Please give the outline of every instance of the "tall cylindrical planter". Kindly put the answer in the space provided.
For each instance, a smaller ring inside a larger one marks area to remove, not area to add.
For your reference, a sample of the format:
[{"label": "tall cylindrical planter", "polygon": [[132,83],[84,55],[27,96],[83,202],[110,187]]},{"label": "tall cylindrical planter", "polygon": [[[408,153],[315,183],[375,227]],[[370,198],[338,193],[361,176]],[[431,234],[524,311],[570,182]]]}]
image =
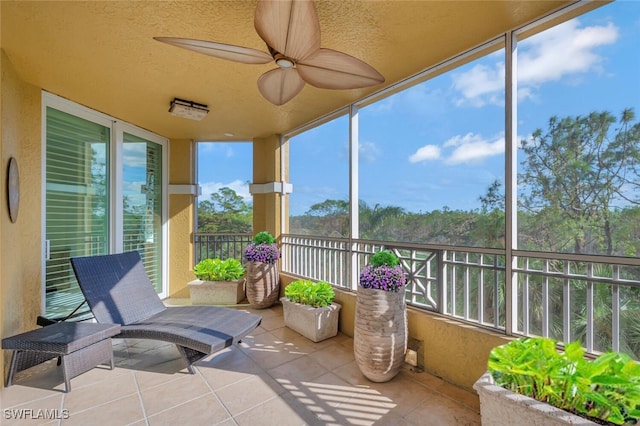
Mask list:
[{"label": "tall cylindrical planter", "polygon": [[267,263],[250,261],[245,264],[246,270],[246,293],[247,299],[252,307],[259,309],[271,307],[279,298],[279,277],[277,263]]},{"label": "tall cylindrical planter", "polygon": [[354,353],[356,362],[363,375],[368,379],[374,382],[385,382],[390,380],[398,374],[405,359],[407,344],[407,325],[405,291],[393,292],[365,288],[358,286],[354,334]]}]

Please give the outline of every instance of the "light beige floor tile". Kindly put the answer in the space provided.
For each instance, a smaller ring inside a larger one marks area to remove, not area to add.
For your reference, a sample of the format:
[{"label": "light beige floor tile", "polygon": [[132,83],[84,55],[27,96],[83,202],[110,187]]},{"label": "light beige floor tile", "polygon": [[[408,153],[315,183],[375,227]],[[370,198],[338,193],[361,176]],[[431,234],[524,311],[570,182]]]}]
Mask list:
[{"label": "light beige floor tile", "polygon": [[316,378],[312,381],[298,383],[294,385],[285,386],[288,390],[289,398],[294,399],[305,407],[306,411],[312,412],[315,417],[314,423],[345,425],[349,424],[349,419],[345,418],[342,413],[342,406],[346,404],[358,394],[361,390],[344,381],[332,373],[328,373],[320,377]]},{"label": "light beige floor tile", "polygon": [[[20,373],[13,387],[0,389],[0,407],[21,407],[35,409],[66,409],[73,417],[62,424],[102,424],[127,424],[139,426],[159,424],[282,425],[392,425],[396,426],[431,425],[479,425],[477,395],[449,384],[426,373],[416,373],[405,367],[391,382],[374,384],[362,375],[353,359],[353,339],[341,333],[332,338],[315,344],[282,324],[282,308],[278,305],[262,311],[245,306],[239,309],[262,316],[265,327],[260,326],[237,347],[228,348],[197,362],[197,375],[186,373],[186,366],[174,344],[142,339],[113,339],[117,368],[112,371],[101,368],[94,369],[72,380],[72,392],[65,395],[61,369],[52,362]],[[59,424],[61,420],[51,420],[50,425]],[[40,419],[36,424],[48,421]]]},{"label": "light beige floor tile", "polygon": [[298,426],[319,424],[315,415],[296,400],[286,394],[279,398],[273,398],[265,402],[234,417],[238,425],[243,426],[267,425],[288,426]]},{"label": "light beige floor tile", "polygon": [[187,424],[191,426],[206,425],[214,425],[231,419],[230,415],[224,407],[213,394],[208,394],[199,398],[192,400],[149,417],[149,425],[153,426],[158,425],[170,425]]},{"label": "light beige floor tile", "polygon": [[139,388],[142,389],[147,389],[155,387],[183,377],[190,374],[184,371],[180,371],[172,373],[164,373],[152,370],[125,370],[128,371],[133,371]]},{"label": "light beige floor tile", "polygon": [[247,346],[243,344],[240,349],[261,367],[266,370],[270,369],[294,360],[304,355],[297,352],[290,352],[286,350],[282,344],[278,345],[269,345]]},{"label": "light beige floor tile", "polygon": [[425,424],[437,426],[480,426],[480,415],[465,407],[456,404],[448,398],[438,395],[432,395],[422,401],[417,408],[404,416],[407,421],[413,424]]},{"label": "light beige floor tile", "polygon": [[234,347],[224,351],[197,363],[197,369],[211,387],[215,390],[247,379],[253,376],[263,374],[264,370],[254,361],[248,356],[237,348]]},{"label": "light beige floor tile", "polygon": [[316,361],[328,369],[332,370],[354,361],[354,354],[352,350],[338,343],[336,343],[323,348],[308,355],[308,357]]},{"label": "light beige floor tile", "polygon": [[62,425],[85,425],[98,424],[101,426],[115,425],[113,426],[127,425],[137,421],[144,420],[144,414],[138,394],[136,393],[112,401],[105,404],[95,406],[86,410],[80,412],[76,412],[69,410],[70,417],[62,421]]},{"label": "light beige floor tile", "polygon": [[299,357],[294,360],[286,363],[274,368],[267,370],[268,374],[270,375],[283,385],[289,383],[297,383],[305,381],[309,381],[328,372],[328,370],[319,363],[308,357]]},{"label": "light beige floor tile", "polygon": [[202,377],[198,374],[194,375],[189,374],[184,376],[152,388],[140,389],[144,408],[147,415],[150,416],[157,413],[211,393],[211,391]]},{"label": "light beige floor tile", "polygon": [[72,391],[66,394],[64,398],[64,408],[68,409],[70,413],[75,413],[133,394],[137,394],[137,386],[133,374],[129,371],[128,374],[119,375],[110,380],[106,380],[77,389],[74,389],[72,384]]},{"label": "light beige floor tile", "polygon": [[43,389],[38,387],[30,386],[21,383],[19,384],[15,384],[9,387],[0,388],[0,409],[3,409],[26,403],[32,401],[36,401],[48,397],[60,395],[60,391],[52,389]]},{"label": "light beige floor tile", "polygon": [[228,410],[233,415],[246,411],[282,394],[285,393],[285,389],[272,378],[266,375],[254,376],[248,379],[215,391],[217,395]]},{"label": "light beige floor tile", "polygon": [[11,407],[12,408],[5,409],[0,413],[2,417],[0,423],[3,425],[12,426],[14,425],[23,426],[44,424],[63,417],[65,413],[62,408],[62,394],[51,396]]}]

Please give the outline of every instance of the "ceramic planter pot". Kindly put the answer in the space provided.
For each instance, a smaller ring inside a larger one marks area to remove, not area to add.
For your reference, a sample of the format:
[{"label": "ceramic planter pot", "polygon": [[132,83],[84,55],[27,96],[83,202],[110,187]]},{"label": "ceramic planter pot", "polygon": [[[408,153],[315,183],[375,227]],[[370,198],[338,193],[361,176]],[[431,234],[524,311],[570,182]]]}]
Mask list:
[{"label": "ceramic planter pot", "polygon": [[244,278],[236,281],[212,281],[194,280],[188,283],[191,301],[192,305],[231,305],[240,303],[245,297],[244,282]]},{"label": "ceramic planter pot", "polygon": [[284,297],[280,299],[283,306],[284,320],[286,326],[314,342],[318,342],[333,337],[337,335],[338,329],[339,312],[341,308],[341,305],[334,303],[326,307],[321,307],[317,308],[307,305],[291,302],[288,298]]},{"label": "ceramic planter pot", "polygon": [[270,307],[278,300],[279,294],[279,276],[277,263],[250,262],[246,263],[245,268],[247,272],[246,289],[247,298],[252,308],[262,309]]},{"label": "ceramic planter pot", "polygon": [[390,380],[398,374],[404,362],[407,346],[407,324],[405,292],[389,292],[381,290],[364,288],[359,286],[357,294],[354,334],[354,353],[356,362],[362,374],[370,380],[376,382],[385,382]]},{"label": "ceramic planter pot", "polygon": [[530,426],[555,426],[578,425],[584,426],[596,425],[596,423],[521,394],[515,393],[500,386],[496,385],[491,374],[487,372],[473,386],[480,398],[481,421],[483,426],[498,426],[507,425]]}]

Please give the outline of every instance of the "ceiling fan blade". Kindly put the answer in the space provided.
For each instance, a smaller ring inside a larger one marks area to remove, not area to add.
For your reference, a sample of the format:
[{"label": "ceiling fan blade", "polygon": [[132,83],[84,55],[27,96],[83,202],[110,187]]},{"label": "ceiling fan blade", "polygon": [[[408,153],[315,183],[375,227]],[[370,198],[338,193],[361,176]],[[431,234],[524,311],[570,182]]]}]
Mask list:
[{"label": "ceiling fan blade", "polygon": [[294,97],[301,91],[305,84],[304,80],[301,79],[297,71],[292,68],[285,69],[277,68],[262,74],[257,81],[259,90],[265,99],[276,105],[283,105]]},{"label": "ceiling fan blade", "polygon": [[320,48],[320,28],[314,2],[306,0],[260,0],[257,5],[254,22],[256,31],[266,44],[278,52],[290,58],[297,60],[305,59]]},{"label": "ceiling fan blade", "polygon": [[367,87],[382,83],[385,81],[384,77],[372,67],[364,62],[347,54],[333,50],[324,48],[318,50],[314,55],[302,61],[299,61],[296,66],[301,78],[306,82],[315,87],[326,89],[349,89]]},{"label": "ceiling fan blade", "polygon": [[273,61],[272,56],[265,52],[250,48],[214,42],[182,38],[168,37],[154,37],[155,40],[175,46],[223,59],[248,64],[265,64]]}]

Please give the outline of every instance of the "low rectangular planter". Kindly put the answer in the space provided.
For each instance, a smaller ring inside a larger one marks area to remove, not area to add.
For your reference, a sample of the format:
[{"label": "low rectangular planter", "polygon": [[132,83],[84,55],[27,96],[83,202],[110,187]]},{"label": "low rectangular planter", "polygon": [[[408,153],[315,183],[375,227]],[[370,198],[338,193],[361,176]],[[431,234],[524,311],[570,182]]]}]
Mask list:
[{"label": "low rectangular planter", "polygon": [[188,283],[191,301],[192,305],[230,305],[237,304],[245,298],[244,278],[236,281],[212,281],[194,280]]},{"label": "low rectangular planter", "polygon": [[284,320],[286,326],[314,342],[318,342],[336,336],[338,331],[338,322],[341,305],[334,303],[326,307],[317,308],[310,306],[289,301],[286,297],[280,299],[283,306]]},{"label": "low rectangular planter", "polygon": [[481,421],[483,426],[500,426],[507,425],[530,426],[555,426],[578,425],[584,426],[597,424],[592,421],[523,395],[515,393],[495,384],[492,376],[487,371],[473,386],[480,398]]}]

